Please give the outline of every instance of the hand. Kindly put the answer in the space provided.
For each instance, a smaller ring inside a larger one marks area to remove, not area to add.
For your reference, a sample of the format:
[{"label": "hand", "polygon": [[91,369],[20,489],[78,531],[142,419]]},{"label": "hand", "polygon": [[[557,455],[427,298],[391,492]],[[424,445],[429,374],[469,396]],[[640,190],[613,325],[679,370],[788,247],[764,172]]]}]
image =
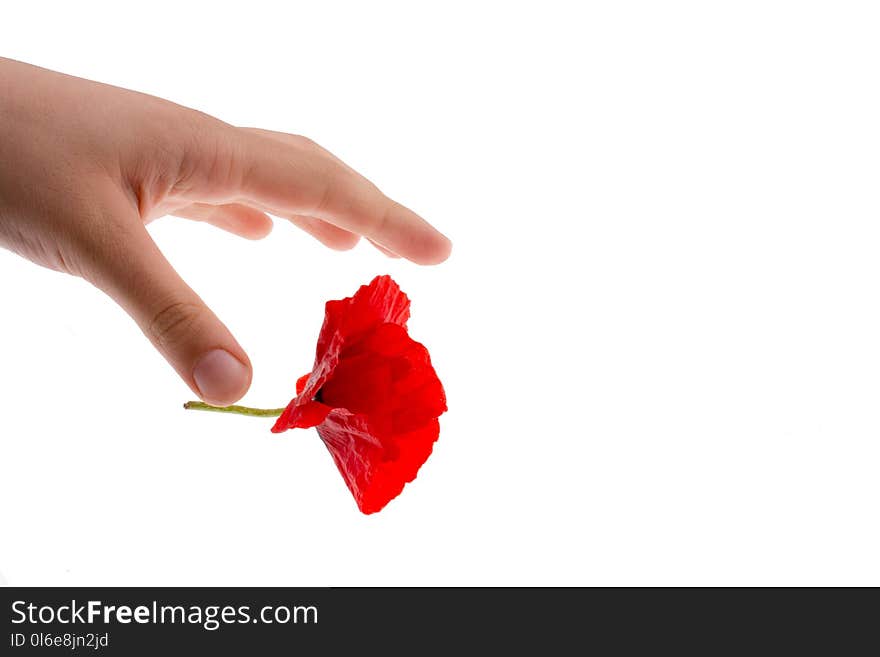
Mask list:
[{"label": "hand", "polygon": [[416,214],[383,195],[372,183],[305,137],[263,130],[234,127],[199,112],[156,98],[0,58],[0,244],[39,264],[87,279],[123,307],[193,391],[211,405],[229,405],[248,390],[252,374],[249,359],[229,331],[167,262],[145,229],[145,223],[167,214],[203,221],[253,240],[268,235],[273,223],[267,213],[288,219],[332,249],[350,249],[364,236],[388,255],[404,257],[419,264],[436,264],[448,258],[452,244]]}]

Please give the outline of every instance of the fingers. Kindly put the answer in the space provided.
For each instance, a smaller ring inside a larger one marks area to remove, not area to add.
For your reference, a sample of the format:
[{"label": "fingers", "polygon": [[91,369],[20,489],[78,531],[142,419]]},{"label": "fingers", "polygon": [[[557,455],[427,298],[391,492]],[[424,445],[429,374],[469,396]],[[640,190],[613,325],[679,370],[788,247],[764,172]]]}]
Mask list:
[{"label": "fingers", "polygon": [[130,314],[153,344],[197,395],[207,403],[215,405],[229,405],[241,398],[250,386],[252,371],[249,359],[230,332],[189,286],[180,277],[161,253],[141,223],[134,217],[129,221],[122,220],[119,214],[126,211],[125,202],[117,204],[115,215],[95,224],[111,227],[87,239],[85,259],[91,262],[89,280],[102,289]]},{"label": "fingers", "polygon": [[[244,238],[255,240],[264,238],[271,232],[273,225],[272,219],[263,211],[238,203],[221,205],[215,205],[204,203],[194,203],[173,211],[172,215],[188,219],[208,223]],[[289,215],[285,217],[295,225],[311,235],[327,247],[337,250],[351,250],[359,241],[359,236],[312,217]]]},{"label": "fingers", "polygon": [[[242,204],[215,205],[204,203],[194,203],[171,212],[175,216],[207,223],[247,239],[257,240],[266,237],[273,228],[273,221],[266,213]],[[329,248],[342,251],[354,248],[361,238],[357,235],[341,229],[322,220],[307,216],[289,215],[285,217],[292,223],[315,238]],[[389,257],[398,258],[396,254],[371,241],[376,248]]]},{"label": "fingers", "polygon": [[355,247],[360,240],[359,236],[353,233],[339,228],[332,224],[313,217],[298,215],[289,215],[289,220],[298,227],[311,235],[327,247],[336,250],[349,250]]},{"label": "fingers", "polygon": [[240,171],[239,192],[246,203],[255,204],[278,216],[313,217],[327,222],[345,231],[366,237],[391,251],[419,264],[436,264],[445,260],[451,252],[451,244],[447,238],[414,212],[388,198],[370,182],[324,150],[307,139],[290,135],[283,139],[260,130],[237,129],[236,170]]},{"label": "fingers", "polygon": [[174,211],[173,215],[193,220],[205,222],[232,233],[245,238],[255,240],[264,238],[271,232],[273,225],[272,219],[263,212],[241,204],[214,205],[202,203],[195,203]]}]

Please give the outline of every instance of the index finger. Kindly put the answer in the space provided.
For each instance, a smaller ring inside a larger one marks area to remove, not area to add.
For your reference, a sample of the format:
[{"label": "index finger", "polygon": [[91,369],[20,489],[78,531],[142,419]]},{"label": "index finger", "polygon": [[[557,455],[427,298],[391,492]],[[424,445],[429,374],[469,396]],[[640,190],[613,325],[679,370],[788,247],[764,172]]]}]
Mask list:
[{"label": "index finger", "polygon": [[419,264],[437,264],[447,259],[451,251],[451,242],[419,215],[384,195],[375,185],[318,145],[305,138],[292,135],[279,139],[263,131],[237,129],[239,147],[236,152],[240,194],[248,201],[259,204],[274,214],[294,213],[316,217],[349,231],[366,237],[391,251]]}]

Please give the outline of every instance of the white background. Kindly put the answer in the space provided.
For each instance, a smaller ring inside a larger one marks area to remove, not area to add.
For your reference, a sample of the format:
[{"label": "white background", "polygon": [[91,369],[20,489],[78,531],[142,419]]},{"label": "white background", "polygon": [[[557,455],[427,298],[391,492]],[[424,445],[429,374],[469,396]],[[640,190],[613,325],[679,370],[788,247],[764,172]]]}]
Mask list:
[{"label": "white background", "polygon": [[880,24],[875,3],[765,2],[435,3],[247,3],[5,3],[0,28],[1,55],[170,98],[236,123],[305,134],[333,151],[450,235],[456,246],[450,262],[430,269],[388,260],[365,245],[348,254],[329,251],[281,220],[265,242],[249,243],[203,225],[168,217],[150,229],[175,266],[229,326],[253,359],[256,377],[245,403],[269,406],[287,403],[296,378],[310,369],[325,299],[345,297],[378,273],[391,273],[413,300],[412,336],[428,345],[450,398],[440,440],[416,482],[377,516],[361,516],[314,430],[271,435],[268,420],[184,412],[180,404],[192,395],[124,313],[88,285],[0,252],[0,471],[0,571],[11,584],[496,585],[880,584],[880,413],[880,211]]}]

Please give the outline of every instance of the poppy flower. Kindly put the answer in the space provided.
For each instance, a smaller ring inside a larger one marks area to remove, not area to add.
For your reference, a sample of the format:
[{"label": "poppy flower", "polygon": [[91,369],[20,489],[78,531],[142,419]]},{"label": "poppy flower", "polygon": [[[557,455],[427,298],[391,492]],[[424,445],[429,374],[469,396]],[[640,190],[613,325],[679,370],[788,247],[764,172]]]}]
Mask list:
[{"label": "poppy flower", "polygon": [[282,412],[272,429],[275,434],[289,429],[315,427],[327,447],[361,511],[366,514],[379,511],[402,491],[404,486],[415,478],[419,469],[429,456],[439,435],[438,417],[447,410],[444,389],[433,368],[427,349],[408,335],[406,325],[410,312],[410,300],[389,276],[380,276],[348,298],[328,301],[325,308],[325,319],[318,340],[313,371],[297,380],[297,395]]}]

